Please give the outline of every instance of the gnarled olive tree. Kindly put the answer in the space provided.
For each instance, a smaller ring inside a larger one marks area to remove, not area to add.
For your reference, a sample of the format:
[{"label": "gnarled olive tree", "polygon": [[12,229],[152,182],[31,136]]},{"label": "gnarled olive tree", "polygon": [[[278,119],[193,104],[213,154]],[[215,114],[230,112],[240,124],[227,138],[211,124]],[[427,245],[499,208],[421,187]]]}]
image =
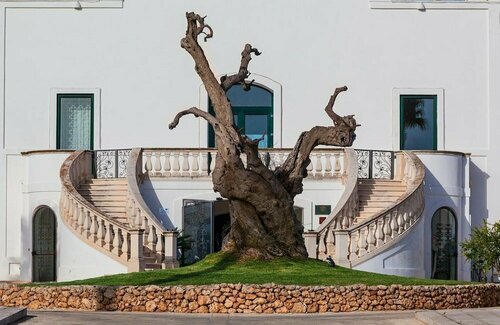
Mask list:
[{"label": "gnarled olive tree", "polygon": [[[236,252],[245,257],[270,258],[281,256],[298,257],[308,257],[302,236],[303,227],[294,214],[294,197],[303,191],[303,178],[307,176],[307,167],[310,162],[309,155],[317,145],[351,146],[355,138],[356,122],[352,115],[343,117],[336,114],[332,109],[339,93],[346,91],[347,87],[337,88],[324,109],[333,122],[333,126],[317,126],[301,134],[294,148],[282,166],[273,171],[269,170],[259,158],[258,143],[261,139],[253,140],[241,134],[234,124],[231,105],[226,96],[226,92],[229,88],[238,84],[246,88],[251,87],[252,82],[246,80],[250,75],[248,68],[252,53],[260,56],[259,51],[247,43],[244,48],[238,73],[222,77],[219,82],[210,67],[203,50],[198,41],[199,35],[204,35],[204,42],[213,36],[213,29],[205,22],[205,18],[192,12],[186,13],[187,29],[185,37],[181,41],[181,46],[191,55],[195,62],[195,69],[202,81],[213,105],[215,116],[194,107],[179,112],[169,126],[170,130],[175,128],[183,116],[190,114],[205,119],[214,129],[217,152],[215,167],[212,173],[214,190],[230,201],[231,228],[223,249]],[[246,168],[241,158],[241,154],[246,154]]]}]

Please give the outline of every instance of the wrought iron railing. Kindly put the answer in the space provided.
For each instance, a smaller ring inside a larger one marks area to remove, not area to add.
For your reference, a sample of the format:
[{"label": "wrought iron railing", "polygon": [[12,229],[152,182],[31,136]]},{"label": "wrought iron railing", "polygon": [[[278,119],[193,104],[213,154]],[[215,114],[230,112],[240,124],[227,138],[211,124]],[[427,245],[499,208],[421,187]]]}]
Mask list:
[{"label": "wrought iron railing", "polygon": [[131,149],[115,149],[111,150],[97,150],[93,152],[93,168],[94,176],[99,179],[120,178],[125,178],[127,175],[126,169],[130,154]]},{"label": "wrought iron railing", "polygon": [[393,151],[375,150],[370,150],[356,149],[358,160],[358,178],[367,179],[394,179],[394,160],[395,156]]}]

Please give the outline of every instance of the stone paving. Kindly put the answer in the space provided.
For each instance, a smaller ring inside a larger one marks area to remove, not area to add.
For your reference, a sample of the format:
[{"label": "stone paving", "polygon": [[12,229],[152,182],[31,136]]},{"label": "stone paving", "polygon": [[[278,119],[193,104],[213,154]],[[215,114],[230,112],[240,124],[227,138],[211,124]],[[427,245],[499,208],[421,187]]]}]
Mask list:
[{"label": "stone paving", "polygon": [[158,313],[135,313],[113,312],[79,312],[57,311],[29,311],[27,319],[21,324],[54,325],[69,325],[90,324],[94,325],[107,324],[133,325],[142,324],[160,324],[179,325],[183,324],[198,325],[209,325],[213,324],[234,325],[248,324],[271,325],[300,325],[304,324],[325,325],[335,324],[344,325],[351,324],[362,325],[423,325],[415,319],[415,312],[410,311],[398,312],[361,312],[343,313],[309,314],[267,315],[257,315],[231,314],[227,315],[213,314],[180,314]]},{"label": "stone paving", "polygon": [[477,325],[500,325],[500,308],[481,308],[479,309],[464,309],[450,310],[428,311],[420,311],[416,313],[416,318],[425,324],[432,325],[454,325],[458,324]]}]

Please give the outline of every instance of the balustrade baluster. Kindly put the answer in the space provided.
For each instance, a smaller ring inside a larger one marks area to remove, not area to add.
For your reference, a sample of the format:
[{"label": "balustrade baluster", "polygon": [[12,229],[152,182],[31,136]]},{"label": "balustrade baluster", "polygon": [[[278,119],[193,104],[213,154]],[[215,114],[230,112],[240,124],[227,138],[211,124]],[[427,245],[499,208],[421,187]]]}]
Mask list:
[{"label": "balustrade baluster", "polygon": [[334,155],[334,177],[340,177],[341,175],[341,169],[340,158],[340,154],[336,153]]},{"label": "balustrade baluster", "polygon": [[165,248],[166,250],[165,243],[165,237],[163,233],[160,229],[156,229],[157,245],[156,249],[157,251],[157,262],[159,263],[163,262],[163,261],[165,254]]},{"label": "balustrade baluster", "polygon": [[326,251],[327,255],[331,255],[334,256],[335,242],[335,238],[332,227],[331,229],[330,227],[327,228],[326,243]]},{"label": "balustrade baluster", "polygon": [[85,210],[83,206],[80,206],[79,209],[79,213],[77,223],[77,231],[81,234],[83,234],[84,226],[85,214]]},{"label": "balustrade baluster", "polygon": [[129,250],[130,250],[129,237],[129,233],[125,231],[123,233],[122,231],[123,237],[122,252],[121,257],[126,261],[128,261],[130,253]]},{"label": "balustrade baluster", "polygon": [[315,166],[315,171],[314,176],[322,176],[323,167],[322,160],[322,154],[320,153],[316,153],[318,154],[314,154],[314,155],[316,159]]},{"label": "balustrade baluster", "polygon": [[173,169],[172,176],[179,176],[180,174],[180,169],[179,154],[178,152],[174,152],[173,155],[173,166],[172,171]]},{"label": "balustrade baluster", "polygon": [[242,153],[240,156],[243,164],[246,169],[247,166],[247,160],[248,158],[246,154]]},{"label": "balustrade baluster", "polygon": [[192,155],[192,172],[191,176],[200,176],[200,172],[199,161],[198,162],[199,157],[199,153],[195,151]]},{"label": "balustrade baluster", "polygon": [[134,223],[136,227],[141,228],[142,228],[142,221],[141,210],[140,208],[136,208],[135,219],[134,218],[135,222]]},{"label": "balustrade baluster", "polygon": [[390,237],[391,238],[392,233],[391,224],[390,226],[391,218],[390,214],[387,214],[384,219],[384,228],[383,226],[385,241],[386,243]]},{"label": "balustrade baluster", "polygon": [[104,245],[104,249],[110,251],[112,250],[113,236],[113,225],[105,221],[105,230]]},{"label": "balustrade baluster", "polygon": [[346,229],[350,226],[349,217],[349,211],[348,207],[347,207],[343,209],[342,218],[342,229]]},{"label": "balustrade baluster", "polygon": [[116,255],[116,256],[120,256],[122,253],[121,248],[122,244],[121,231],[122,230],[117,227],[113,227],[115,228],[115,232],[113,237],[113,241],[112,245],[113,245],[112,249],[112,253]]},{"label": "balustrade baluster", "polygon": [[154,155],[155,158],[154,169],[155,170],[154,175],[160,177],[158,176],[162,176],[162,166],[161,159],[162,155],[161,152],[155,152]]},{"label": "balustrade baluster", "polygon": [[370,225],[367,225],[368,239],[368,252],[372,252],[375,247],[376,241],[375,233],[376,223],[374,224]]},{"label": "balustrade baluster", "polygon": [[403,219],[404,227],[403,225],[404,230],[407,230],[409,228],[410,224],[410,220],[408,208],[409,210],[410,206],[409,204],[405,204],[404,206],[404,210]]},{"label": "balustrade baluster", "polygon": [[164,155],[163,176],[167,177],[170,176],[171,176],[171,169],[170,156],[171,156],[170,152],[165,152]]},{"label": "balustrade baluster", "polygon": [[151,172],[153,168],[151,160],[151,157],[152,153],[150,152],[146,152],[146,158],[145,169],[145,173],[150,176],[151,176],[152,173]]},{"label": "balustrade baluster", "polygon": [[104,220],[100,220],[97,232],[97,239],[96,241],[99,247],[104,247],[105,243],[105,239],[106,229],[105,225]]},{"label": "balustrade baluster", "polygon": [[85,214],[83,226],[83,233],[86,239],[87,237],[87,240],[90,236],[90,228],[91,224],[90,211],[85,211]]},{"label": "balustrade baluster", "polygon": [[183,152],[185,153],[181,153],[181,155],[183,158],[182,167],[182,171],[181,176],[190,176],[190,166],[189,159],[190,155],[189,152]]},{"label": "balustrade baluster", "polygon": [[201,174],[202,176],[206,176],[209,174],[208,171],[209,167],[208,166],[208,157],[209,153],[205,152],[202,152],[201,155]]},{"label": "balustrade baluster", "polygon": [[384,234],[384,218],[380,218],[380,219],[377,223],[376,235],[377,243],[377,247],[381,246],[384,242],[385,237]]},{"label": "balustrade baluster", "polygon": [[152,224],[149,228],[148,237],[147,247],[149,248],[153,256],[155,256],[157,252],[156,251],[156,239],[157,241],[156,230],[155,228]]},{"label": "balustrade baluster", "polygon": [[354,258],[355,255],[357,255],[357,248],[358,244],[357,243],[357,239],[356,234],[357,236],[358,232],[351,232],[353,233],[349,233],[349,242],[348,255],[348,259]]},{"label": "balustrade baluster", "polygon": [[397,219],[397,211],[395,210],[392,211],[391,220],[391,225],[392,233],[391,238],[393,238],[393,239],[397,236],[399,228],[398,226]]},{"label": "balustrade baluster", "polygon": [[326,257],[326,253],[327,253],[326,249],[325,240],[325,232],[323,232],[320,236],[319,244],[318,247],[318,251],[320,255],[320,258]]},{"label": "balustrade baluster", "polygon": [[217,152],[210,152],[209,154],[211,159],[210,162],[210,174],[213,173],[214,169],[215,169],[216,163]]},{"label": "balustrade baluster", "polygon": [[97,237],[98,225],[97,216],[94,214],[93,213],[91,218],[90,235],[91,241],[95,243],[97,241]]},{"label": "balustrade baluster", "polygon": [[398,234],[401,234],[404,230],[404,225],[403,212],[398,211],[397,216]]},{"label": "balustrade baluster", "polygon": [[331,154],[327,153],[325,153],[325,159],[324,172],[324,176],[327,177],[331,177],[332,175],[332,169],[331,158]]},{"label": "balustrade baluster", "polygon": [[365,233],[365,228],[362,228],[358,229],[358,237],[357,246],[358,248],[357,253],[358,257],[359,257],[363,256],[366,252],[367,248],[367,243],[366,239],[367,237]]}]

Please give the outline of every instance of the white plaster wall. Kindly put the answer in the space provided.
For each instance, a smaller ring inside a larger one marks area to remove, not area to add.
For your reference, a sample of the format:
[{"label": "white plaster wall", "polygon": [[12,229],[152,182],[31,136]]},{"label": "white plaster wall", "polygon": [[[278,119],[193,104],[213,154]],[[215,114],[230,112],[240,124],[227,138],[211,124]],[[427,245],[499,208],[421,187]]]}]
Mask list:
[{"label": "white plaster wall", "polygon": [[[59,168],[68,155],[64,153],[53,153],[51,154],[35,154],[24,156],[20,159],[25,172],[19,193],[12,193],[13,197],[21,198],[22,202],[19,206],[22,208],[20,212],[9,216],[9,236],[7,240],[7,253],[9,258],[19,264],[20,271],[17,275],[9,277],[0,274],[0,280],[8,279],[26,281],[32,281],[32,223],[35,212],[41,207],[48,207],[54,212],[57,218],[56,270],[58,281],[67,281],[109,274],[124,273],[128,271],[126,267],[92,248],[78,238],[64,225],[59,213],[59,205],[61,184],[59,178]],[[5,271],[6,264],[0,263],[0,270]]]},{"label": "white plaster wall", "polygon": [[[214,201],[221,196],[217,193],[213,192],[213,185],[210,178],[194,180],[190,178],[154,178],[147,180],[141,185],[141,192],[145,201],[150,209],[167,228],[177,228],[182,229],[183,225],[183,212],[182,205],[184,199],[189,199]],[[316,229],[319,225],[319,219],[323,215],[314,215],[314,205],[331,205],[333,209],[343,193],[345,187],[339,179],[332,179],[318,180],[306,179],[304,182],[304,192],[296,197],[295,202],[295,206],[303,208],[304,226],[305,230]]]}]

